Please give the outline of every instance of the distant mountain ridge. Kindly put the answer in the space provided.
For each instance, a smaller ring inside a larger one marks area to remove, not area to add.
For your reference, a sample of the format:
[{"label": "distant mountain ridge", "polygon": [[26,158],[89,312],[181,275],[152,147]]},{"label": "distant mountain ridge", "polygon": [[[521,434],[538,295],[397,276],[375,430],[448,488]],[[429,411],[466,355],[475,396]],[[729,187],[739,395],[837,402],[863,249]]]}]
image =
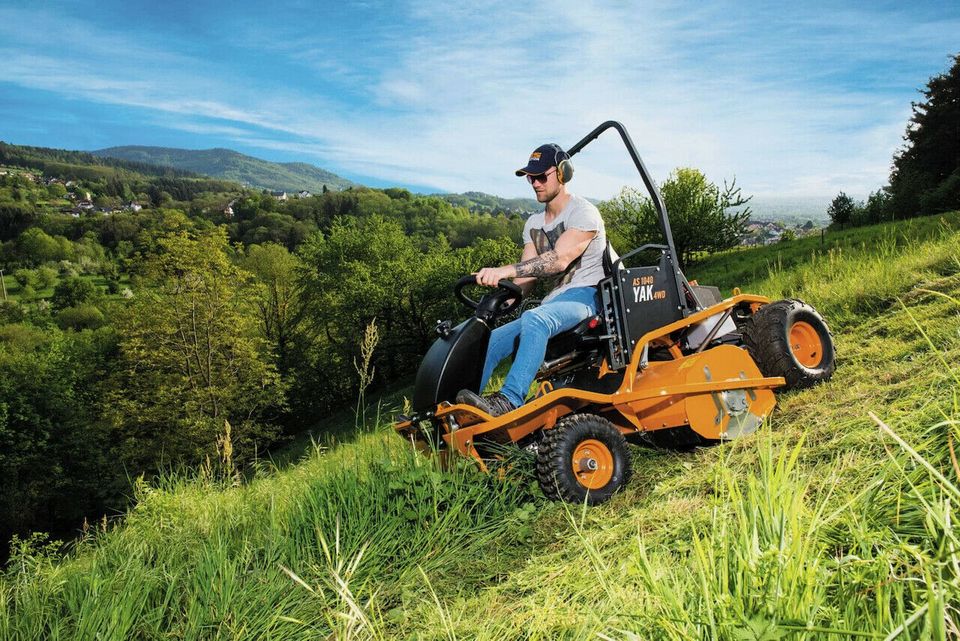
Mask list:
[{"label": "distant mountain ridge", "polygon": [[94,156],[116,158],[129,161],[165,166],[218,178],[234,181],[254,187],[279,191],[294,192],[304,190],[321,193],[325,185],[329,190],[341,190],[356,185],[350,181],[324,169],[302,162],[276,163],[243,154],[230,149],[218,148],[199,150],[146,146],[117,146],[91,152]]},{"label": "distant mountain ridge", "polygon": [[462,193],[439,193],[433,195],[441,198],[455,206],[466,207],[470,212],[495,214],[499,213],[508,214],[527,214],[542,211],[543,205],[530,198],[505,198],[477,191],[470,191]]}]

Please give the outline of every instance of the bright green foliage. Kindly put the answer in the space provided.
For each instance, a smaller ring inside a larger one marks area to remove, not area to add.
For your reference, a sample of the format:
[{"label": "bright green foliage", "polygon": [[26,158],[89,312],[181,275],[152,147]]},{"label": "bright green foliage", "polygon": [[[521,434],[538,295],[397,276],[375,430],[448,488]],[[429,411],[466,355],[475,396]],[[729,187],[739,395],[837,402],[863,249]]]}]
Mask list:
[{"label": "bright green foliage", "polygon": [[888,307],[907,284],[916,285],[926,278],[934,278],[953,264],[953,257],[947,251],[960,229],[960,211],[939,217],[922,217],[899,222],[826,233],[824,237],[805,237],[789,243],[750,249],[739,249],[709,257],[700,262],[686,275],[703,283],[716,285],[729,294],[735,287],[757,289],[775,297],[801,296],[824,311],[832,327],[841,320],[864,314],[877,314]]},{"label": "bright green foliage", "polygon": [[[736,246],[750,215],[749,208],[743,208],[750,199],[742,197],[734,182],[721,188],[707,180],[699,170],[688,168],[678,168],[659,187],[668,214],[678,258],[686,266],[698,254],[718,251]],[[616,197],[599,205],[609,236],[615,248],[621,253],[648,243],[665,243],[653,201],[638,190],[627,187]]]},{"label": "bright green foliage", "polygon": [[857,206],[854,200],[843,192],[840,192],[833,200],[828,208],[827,213],[833,223],[842,229],[846,225],[850,223],[854,216]]},{"label": "bright green foliage", "polygon": [[61,199],[65,197],[68,193],[66,187],[61,183],[54,183],[47,186],[47,191],[50,197],[56,199]]},{"label": "bright green foliage", "polygon": [[84,517],[104,509],[104,501],[117,493],[122,473],[110,456],[111,444],[106,427],[98,421],[99,389],[113,345],[111,332],[60,333],[55,327],[41,331],[26,324],[0,325],[0,488],[0,536],[6,541],[12,532],[21,532],[27,527],[60,530],[77,527]]},{"label": "bright green foliage", "polygon": [[38,283],[38,276],[36,270],[26,269],[19,269],[13,272],[13,277],[19,287],[24,288],[28,286],[36,288]]},{"label": "bright green foliage", "polygon": [[299,259],[283,246],[273,243],[249,247],[241,265],[255,276],[255,302],[261,335],[273,347],[280,373],[285,373],[290,370],[295,356],[296,342],[300,333],[303,320],[303,306],[301,302],[298,278],[301,265]]},{"label": "bright green foliage", "polygon": [[63,279],[55,288],[51,300],[53,308],[59,310],[80,305],[89,302],[97,296],[98,292],[97,288],[88,280],[77,276],[72,276]]},{"label": "bright green foliage", "polygon": [[36,270],[37,280],[37,287],[42,290],[53,288],[57,281],[57,277],[58,273],[56,269],[48,266],[41,266]]},{"label": "bright green foliage", "polygon": [[103,313],[96,306],[89,304],[82,304],[77,306],[64,308],[57,314],[56,321],[58,325],[62,329],[71,329],[78,330],[99,328],[105,324],[105,318]]},{"label": "bright green foliage", "polygon": [[22,233],[17,240],[17,250],[23,264],[34,266],[52,261],[56,261],[66,257],[63,245],[40,229],[35,227],[31,227]]},{"label": "bright green foliage", "polygon": [[126,459],[134,463],[134,469],[150,469],[161,451],[168,461],[197,462],[215,451],[218,436],[222,434],[225,420],[232,424],[235,457],[244,461],[270,440],[275,430],[263,421],[267,412],[283,404],[283,388],[262,339],[258,338],[251,297],[250,275],[230,262],[226,236],[222,229],[203,234],[171,233],[157,239],[157,253],[147,256],[140,267],[143,285],[136,293],[132,304],[121,313],[116,323],[120,341],[120,355],[107,403]]},{"label": "bright green foliage", "polygon": [[520,249],[517,240],[482,241],[469,248],[455,250],[441,237],[429,244],[424,253],[398,223],[376,216],[368,218],[337,219],[327,236],[313,236],[301,251],[304,268],[302,276],[303,300],[312,329],[311,370],[322,375],[320,380],[310,379],[311,372],[304,371],[299,384],[323,391],[320,399],[345,401],[354,397],[357,382],[353,367],[366,326],[375,318],[382,338],[373,360],[379,384],[411,375],[434,338],[437,319],[466,317],[468,310],[452,298],[452,286],[459,278],[484,266],[502,264],[519,258]]},{"label": "bright green foliage", "polygon": [[[529,497],[525,485],[482,475],[470,466],[442,474],[434,463],[411,455],[400,441],[385,441],[380,434],[342,448],[334,458],[318,450],[295,469],[233,490],[209,480],[171,482],[165,491],[140,484],[137,505],[128,518],[126,529],[92,533],[78,548],[91,556],[88,566],[60,567],[40,545],[20,544],[0,589],[0,637],[8,640],[34,634],[36,638],[181,638],[268,639],[369,638],[363,631],[404,621],[404,606],[428,599],[431,588],[421,584],[422,572],[429,572],[434,590],[469,593],[491,579],[496,563],[518,553],[515,545],[529,537],[532,511],[523,508]],[[375,613],[370,621],[356,621],[374,600],[388,599],[394,610]],[[356,604],[354,616],[342,617],[336,612],[348,611]],[[41,577],[57,577],[56,584],[36,581]]]}]

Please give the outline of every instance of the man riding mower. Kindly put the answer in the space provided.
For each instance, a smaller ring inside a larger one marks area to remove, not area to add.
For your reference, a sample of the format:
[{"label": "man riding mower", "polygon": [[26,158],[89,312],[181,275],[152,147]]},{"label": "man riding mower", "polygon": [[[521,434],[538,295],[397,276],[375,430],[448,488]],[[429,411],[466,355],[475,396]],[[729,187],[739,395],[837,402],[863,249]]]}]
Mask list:
[{"label": "man riding mower", "polygon": [[[596,504],[606,500],[626,483],[632,473],[627,438],[681,447],[725,440],[752,433],[775,406],[773,388],[805,387],[830,378],[835,367],[832,337],[820,314],[797,299],[778,301],[734,291],[734,296],[721,301],[718,289],[689,283],[678,267],[668,216],[661,197],[621,123],[606,121],[565,152],[554,144],[538,148],[517,175],[525,175],[546,209],[525,223],[523,254],[517,264],[483,269],[458,281],[453,293],[476,313],[455,328],[448,322],[438,322],[438,338],[424,358],[416,378],[411,416],[401,416],[394,429],[425,451],[454,451],[474,459],[482,469],[510,442],[536,452],[538,484],[549,498]],[[619,133],[656,209],[664,244],[647,244],[618,258],[607,245],[602,218],[589,202],[566,191],[574,169],[569,159],[611,127]],[[494,330],[496,320],[514,311],[534,279],[553,276],[559,281],[540,305]],[[513,353],[513,364],[500,392],[480,397],[497,363]],[[494,288],[477,302],[463,291],[474,284]],[[651,264],[629,267],[627,260],[656,255]],[[538,381],[534,397],[525,402],[528,389]]]}]

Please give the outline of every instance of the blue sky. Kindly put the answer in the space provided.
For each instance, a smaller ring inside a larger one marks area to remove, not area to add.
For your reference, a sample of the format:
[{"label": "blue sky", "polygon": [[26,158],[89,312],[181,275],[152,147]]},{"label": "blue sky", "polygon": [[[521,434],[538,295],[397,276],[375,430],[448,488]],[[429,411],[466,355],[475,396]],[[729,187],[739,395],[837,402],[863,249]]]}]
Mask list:
[{"label": "blue sky", "polygon": [[[679,166],[698,167],[717,183],[734,177],[746,193],[762,196],[832,196],[841,190],[861,196],[883,184],[920,87],[950,66],[950,55],[960,52],[960,2],[801,3],[799,7],[757,2],[506,2],[460,3],[425,1],[261,2],[100,1],[58,2],[0,0],[0,140],[20,144],[91,150],[114,145],[139,144],[194,148],[226,147],[275,161],[307,161],[369,185],[405,185],[427,191],[482,191],[508,196],[529,195],[528,185],[512,174],[534,147],[549,140],[568,147],[604,119],[623,121],[657,181]],[[610,133],[578,156],[574,192],[602,199],[637,181],[617,139]]]}]

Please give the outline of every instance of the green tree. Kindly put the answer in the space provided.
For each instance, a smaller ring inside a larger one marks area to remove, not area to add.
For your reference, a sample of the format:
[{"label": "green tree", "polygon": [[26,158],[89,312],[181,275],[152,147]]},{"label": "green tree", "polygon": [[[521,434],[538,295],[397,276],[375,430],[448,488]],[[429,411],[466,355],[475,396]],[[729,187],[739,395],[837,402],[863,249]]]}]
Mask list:
[{"label": "green tree", "polygon": [[295,356],[296,342],[303,316],[303,310],[300,300],[298,277],[301,262],[283,246],[275,243],[250,246],[242,263],[243,267],[256,276],[255,294],[254,298],[261,334],[274,347],[280,373],[289,371]]},{"label": "green tree", "polygon": [[52,287],[56,284],[58,273],[56,269],[48,266],[41,266],[36,271],[37,275],[38,287],[41,289],[47,289]]},{"label": "green tree", "polygon": [[89,281],[78,276],[69,276],[58,283],[54,289],[51,299],[51,304],[56,310],[60,310],[81,305],[94,299],[98,293],[97,287]]},{"label": "green tree", "polygon": [[58,325],[61,329],[72,329],[76,330],[89,329],[95,329],[104,325],[105,321],[104,315],[96,306],[88,304],[83,304],[76,307],[68,307],[61,310],[57,316],[56,321]]},{"label": "green tree", "polygon": [[833,200],[827,210],[827,213],[833,223],[842,228],[851,222],[854,216],[857,206],[854,200],[843,192],[840,192]]},{"label": "green tree", "polygon": [[58,240],[50,236],[38,227],[33,227],[23,232],[17,240],[18,252],[23,262],[28,265],[35,266],[51,261],[56,261],[64,258],[63,249]]},{"label": "green tree", "polygon": [[[483,266],[501,264],[519,258],[519,239],[482,240],[468,248],[452,249],[444,237],[437,237],[423,248],[405,233],[399,222],[373,216],[366,218],[336,218],[328,235],[315,234],[301,248],[303,301],[306,310],[305,327],[311,339],[307,357],[309,365],[300,372],[297,383],[307,390],[324,389],[324,396],[293,393],[292,397],[311,403],[342,403],[354,397],[357,385],[352,361],[359,358],[360,340],[368,324],[375,318],[382,337],[373,357],[377,385],[411,374],[436,335],[434,331],[436,319],[464,317],[468,312],[452,297],[452,286],[459,277]],[[316,373],[322,373],[322,379],[316,380]]]},{"label": "green tree", "polygon": [[0,300],[0,325],[5,324],[21,323],[26,317],[26,310],[16,300]]},{"label": "green tree", "polygon": [[73,535],[86,516],[96,520],[108,505],[121,507],[124,470],[115,461],[113,447],[106,427],[99,419],[103,373],[110,370],[114,346],[111,330],[62,333],[55,327],[40,330],[27,325],[7,325],[0,329],[0,487],[0,538],[6,542],[11,534],[37,530]]},{"label": "green tree", "polygon": [[[953,64],[947,72],[931,78],[922,92],[924,101],[912,103],[912,114],[904,136],[905,146],[894,157],[890,180],[891,208],[904,217],[960,208],[960,54],[952,56]],[[955,184],[942,186],[956,174]]]},{"label": "green tree", "polygon": [[880,189],[870,194],[863,208],[866,221],[871,224],[893,219],[894,213],[890,205],[890,193],[885,189]]},{"label": "green tree", "polygon": [[35,289],[38,285],[39,281],[38,275],[36,270],[28,269],[19,269],[14,271],[13,278],[20,288],[23,289],[29,286]]},{"label": "green tree", "polygon": [[116,323],[121,354],[110,394],[111,417],[127,460],[136,469],[156,469],[159,453],[174,461],[196,462],[213,452],[228,420],[232,427],[233,453],[238,460],[250,459],[258,449],[269,445],[277,430],[266,419],[284,402],[282,385],[262,339],[258,337],[251,296],[250,275],[231,262],[226,232],[221,228],[202,232],[171,232],[156,239],[156,252],[145,257],[137,267],[143,282],[132,303],[119,316]]},{"label": "green tree", "polygon": [[66,196],[67,190],[65,186],[61,183],[51,183],[47,188],[48,195],[52,198],[62,199]]},{"label": "green tree", "polygon": [[[709,181],[699,170],[688,168],[677,168],[659,188],[668,213],[678,258],[682,264],[688,264],[698,253],[718,251],[736,246],[749,219],[750,209],[746,206],[751,197],[743,197],[735,182],[725,183],[722,189]],[[663,241],[654,204],[649,197],[632,188],[624,188],[618,196],[600,205],[611,242],[622,253],[643,244]]]}]

